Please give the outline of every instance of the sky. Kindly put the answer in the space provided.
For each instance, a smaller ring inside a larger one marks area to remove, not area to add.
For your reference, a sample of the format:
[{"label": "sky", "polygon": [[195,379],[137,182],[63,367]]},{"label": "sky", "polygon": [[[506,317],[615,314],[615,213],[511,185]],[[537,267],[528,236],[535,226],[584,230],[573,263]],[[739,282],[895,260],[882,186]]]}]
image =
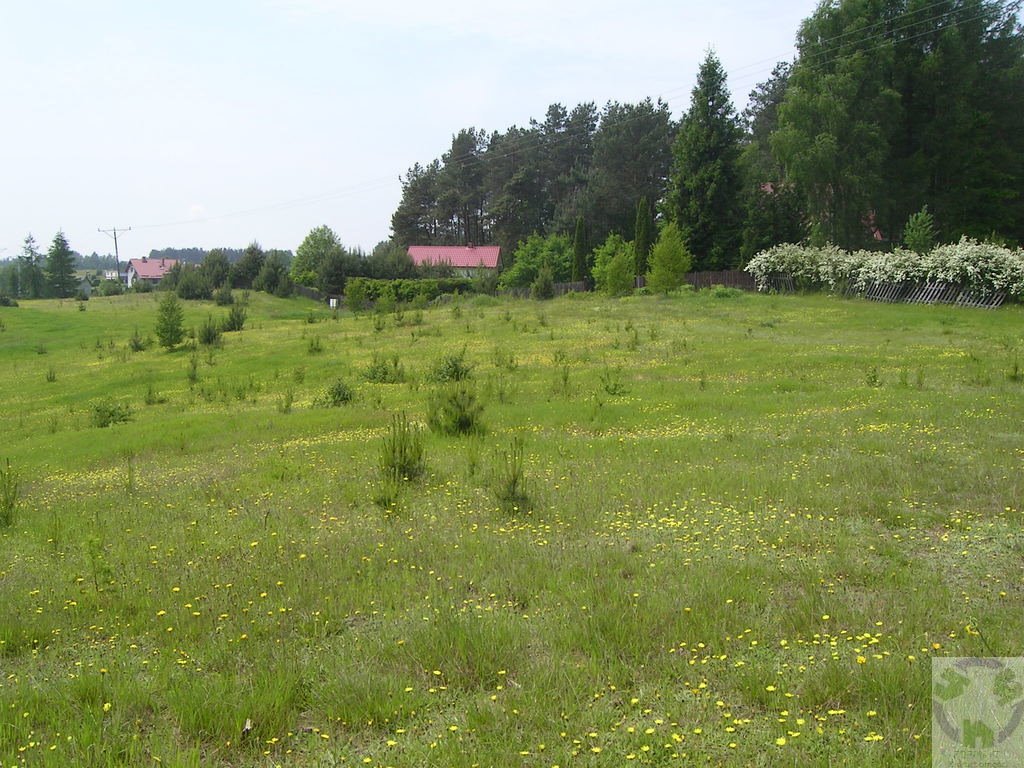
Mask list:
[{"label": "sky", "polygon": [[369,250],[390,236],[390,218],[401,197],[401,178],[412,165],[439,158],[462,127],[499,131],[543,117],[549,105],[664,99],[677,119],[687,110],[699,63],[713,49],[725,68],[737,111],[778,61],[792,59],[798,24],[815,10],[814,0],[722,0],[716,3],[670,0],[630,3],[601,0],[520,0],[502,5],[461,0],[347,2],[343,0],[178,0],[174,3],[101,0],[0,1],[0,259],[14,258],[30,232],[44,252],[59,230],[79,253],[113,253],[113,239],[98,230],[117,228],[120,259],[137,258],[164,247],[242,247],[255,240],[265,248],[295,249],[312,228],[328,224],[346,246]]}]

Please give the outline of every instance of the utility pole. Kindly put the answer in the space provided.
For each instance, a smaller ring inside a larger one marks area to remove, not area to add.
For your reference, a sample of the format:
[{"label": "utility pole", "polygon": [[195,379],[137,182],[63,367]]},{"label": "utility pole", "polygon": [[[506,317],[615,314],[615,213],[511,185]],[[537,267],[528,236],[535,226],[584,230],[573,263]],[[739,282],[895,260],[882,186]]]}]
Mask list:
[{"label": "utility pole", "polygon": [[[109,235],[107,236],[112,236],[115,247],[115,267],[119,276],[120,274],[118,243],[118,232],[120,231],[115,227],[108,229],[99,229],[96,231]],[[122,232],[131,231],[131,226],[120,230]]]}]

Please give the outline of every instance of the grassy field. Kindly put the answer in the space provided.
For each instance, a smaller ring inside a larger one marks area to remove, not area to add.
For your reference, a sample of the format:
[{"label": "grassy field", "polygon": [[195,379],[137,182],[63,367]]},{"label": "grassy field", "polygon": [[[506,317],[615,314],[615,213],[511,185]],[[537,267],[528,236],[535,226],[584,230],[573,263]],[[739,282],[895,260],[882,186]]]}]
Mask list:
[{"label": "grassy field", "polygon": [[[129,338],[153,336],[158,298],[144,295],[71,302],[39,301],[0,311],[0,454],[21,481],[12,524],[0,529],[0,766],[271,766],[597,766],[680,763],[719,765],[927,765],[930,759],[931,658],[936,655],[1015,656],[1024,652],[1024,382],[1024,311],[886,305],[816,296],[759,296],[707,291],[666,298],[569,297],[545,303],[476,298],[384,316],[332,314],[310,302],[250,296],[246,328],[211,348],[130,351]],[[444,436],[425,428],[432,399],[451,389],[435,382],[439,360],[455,368],[461,352],[484,429],[468,436]],[[404,482],[380,470],[383,441],[400,413],[423,426],[424,475]],[[355,394],[350,403],[325,408],[324,393],[341,378]],[[209,303],[187,303],[188,326],[226,313]],[[525,486],[510,491],[520,444]]]}]

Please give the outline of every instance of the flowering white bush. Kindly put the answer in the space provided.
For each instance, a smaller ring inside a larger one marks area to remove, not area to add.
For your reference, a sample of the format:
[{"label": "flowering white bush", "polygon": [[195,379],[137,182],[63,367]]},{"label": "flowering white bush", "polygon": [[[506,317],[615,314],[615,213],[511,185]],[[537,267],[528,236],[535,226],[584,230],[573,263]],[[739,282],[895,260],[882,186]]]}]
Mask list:
[{"label": "flowering white bush", "polygon": [[1024,298],[1024,250],[1011,250],[988,243],[981,243],[965,236],[957,243],[940,246],[924,256],[899,248],[890,253],[864,251],[846,252],[833,245],[818,248],[789,244],[782,244],[756,254],[745,268],[754,278],[760,289],[766,287],[771,274],[789,275],[799,287],[820,287],[833,290],[849,284],[862,291],[872,283],[912,283],[929,282],[963,286],[977,293],[1004,292]]}]

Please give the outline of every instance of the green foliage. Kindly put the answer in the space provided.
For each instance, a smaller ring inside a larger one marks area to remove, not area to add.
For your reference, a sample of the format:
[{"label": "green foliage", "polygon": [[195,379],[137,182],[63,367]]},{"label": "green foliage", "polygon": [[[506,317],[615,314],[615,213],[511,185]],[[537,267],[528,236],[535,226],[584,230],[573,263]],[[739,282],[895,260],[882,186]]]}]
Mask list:
[{"label": "green foliage", "polygon": [[230,306],[234,304],[234,297],[229,282],[224,282],[214,293],[213,299],[218,306]]},{"label": "green foliage", "polygon": [[395,384],[405,382],[405,371],[404,366],[401,362],[399,357],[396,353],[390,357],[374,353],[372,361],[363,374],[365,379],[369,382],[374,383]]},{"label": "green foliage", "polygon": [[162,298],[159,305],[155,331],[159,344],[170,351],[184,339],[184,311],[175,293],[167,293]]},{"label": "green foliage", "polygon": [[422,432],[419,426],[411,423],[404,412],[394,416],[383,439],[379,456],[378,465],[382,478],[393,474],[407,481],[418,479],[426,470]]},{"label": "green foliage", "polygon": [[99,294],[104,297],[122,295],[124,292],[124,286],[120,280],[104,280],[99,286]]},{"label": "green foliage", "polygon": [[342,255],[344,250],[337,236],[330,227],[323,225],[312,229],[297,249],[291,265],[290,274],[292,280],[301,285],[317,286],[319,282],[319,274],[323,266],[331,259]]},{"label": "green foliage", "polygon": [[507,514],[514,514],[528,511],[530,502],[526,487],[524,439],[520,433],[511,438],[508,449],[497,454],[490,481],[491,490],[501,510]]},{"label": "green foliage", "polygon": [[176,265],[181,267],[175,288],[176,295],[183,300],[209,300],[212,296],[212,286],[207,276],[201,268],[191,265]]},{"label": "green foliage", "polygon": [[254,288],[254,282],[262,269],[266,257],[260,245],[254,241],[244,250],[241,258],[230,267],[229,282],[232,287],[245,289]]},{"label": "green foliage", "polygon": [[920,211],[910,216],[903,231],[903,240],[906,247],[919,255],[923,256],[932,250],[936,242],[936,232],[933,218],[925,205]]},{"label": "green foliage", "polygon": [[575,223],[573,242],[573,256],[571,280],[577,282],[585,280],[588,276],[588,257],[587,238],[585,224],[584,220],[582,216],[578,216]]},{"label": "green foliage", "polygon": [[14,523],[19,496],[19,488],[20,480],[17,473],[12,469],[10,459],[6,459],[5,465],[0,465],[0,529],[11,527]]},{"label": "green foliage", "polygon": [[428,425],[432,431],[449,436],[479,434],[484,430],[480,419],[484,407],[478,400],[475,387],[469,382],[460,380],[431,394],[428,403]]},{"label": "green foliage", "polygon": [[648,259],[653,245],[654,219],[647,198],[643,197],[637,204],[633,243],[636,263],[636,276],[646,275],[648,268]]},{"label": "green foliage", "polygon": [[561,282],[566,281],[572,276],[572,245],[569,239],[562,235],[552,235],[545,237],[534,233],[518,246],[512,255],[512,264],[502,273],[498,284],[503,288],[527,288],[535,282],[543,266],[547,265],[554,281]]},{"label": "green foliage", "polygon": [[222,249],[215,248],[207,253],[200,269],[205,281],[213,288],[230,287],[229,279],[231,266],[227,256]]},{"label": "green foliage", "polygon": [[227,315],[224,319],[221,327],[224,332],[237,332],[243,330],[245,322],[247,318],[247,309],[240,303],[233,303],[230,307]]},{"label": "green foliage", "polygon": [[353,400],[354,396],[354,390],[344,379],[338,378],[317,397],[314,402],[318,407],[338,407],[347,404]]},{"label": "green foliage", "polygon": [[691,265],[691,257],[678,227],[673,221],[663,226],[651,255],[651,270],[647,280],[648,287],[653,291],[667,293],[681,286]]},{"label": "green foliage", "polygon": [[545,263],[541,267],[536,278],[532,284],[530,290],[531,299],[539,300],[545,300],[553,298],[555,293],[554,286],[553,275],[549,266]]},{"label": "green foliage", "polygon": [[253,282],[252,286],[254,290],[261,291],[281,297],[286,297],[291,295],[293,291],[293,283],[288,271],[288,266],[282,256],[276,252],[272,252],[265,257],[259,272]]},{"label": "green foliage", "polygon": [[442,295],[473,292],[474,280],[467,278],[430,278],[389,280],[360,277],[348,279],[346,286],[346,298],[350,291],[356,290],[362,295],[364,304],[377,301],[384,292],[392,291],[396,301],[400,303],[409,303],[415,308],[424,309],[430,301]]},{"label": "green foliage", "polygon": [[208,315],[207,319],[203,322],[198,331],[197,339],[202,346],[212,346],[217,345],[221,342],[222,324],[214,320],[212,315]]},{"label": "green foliage", "polygon": [[471,378],[473,366],[465,361],[466,348],[464,348],[458,353],[448,353],[442,356],[432,367],[429,373],[429,377],[432,381],[441,383],[462,381]]},{"label": "green foliage", "polygon": [[117,424],[131,421],[131,407],[126,403],[110,400],[104,400],[92,404],[90,409],[91,415],[91,422],[94,427],[105,428]]},{"label": "green foliage", "polygon": [[354,314],[361,312],[366,308],[368,301],[368,289],[367,282],[363,279],[351,279],[346,283],[345,299],[348,309]]},{"label": "green foliage", "polygon": [[132,336],[128,339],[128,347],[131,352],[142,352],[148,347],[152,340],[144,339],[142,338],[137,326],[135,325]]},{"label": "green foliage", "polygon": [[741,130],[726,83],[726,74],[716,56],[709,52],[700,66],[689,109],[683,119],[674,147],[674,161],[669,206],[671,219],[679,225],[693,255],[694,268],[698,270],[720,270],[738,266],[741,238],[741,181],[739,166]]},{"label": "green foliage", "polygon": [[596,290],[614,297],[627,295],[632,292],[635,284],[635,262],[632,245],[616,234],[611,234],[595,252],[595,259],[593,274]]},{"label": "green foliage", "polygon": [[62,232],[58,232],[55,236],[47,255],[45,271],[48,284],[53,294],[59,298],[68,298],[74,295],[77,289],[78,283],[75,273],[74,257],[67,240]]}]

